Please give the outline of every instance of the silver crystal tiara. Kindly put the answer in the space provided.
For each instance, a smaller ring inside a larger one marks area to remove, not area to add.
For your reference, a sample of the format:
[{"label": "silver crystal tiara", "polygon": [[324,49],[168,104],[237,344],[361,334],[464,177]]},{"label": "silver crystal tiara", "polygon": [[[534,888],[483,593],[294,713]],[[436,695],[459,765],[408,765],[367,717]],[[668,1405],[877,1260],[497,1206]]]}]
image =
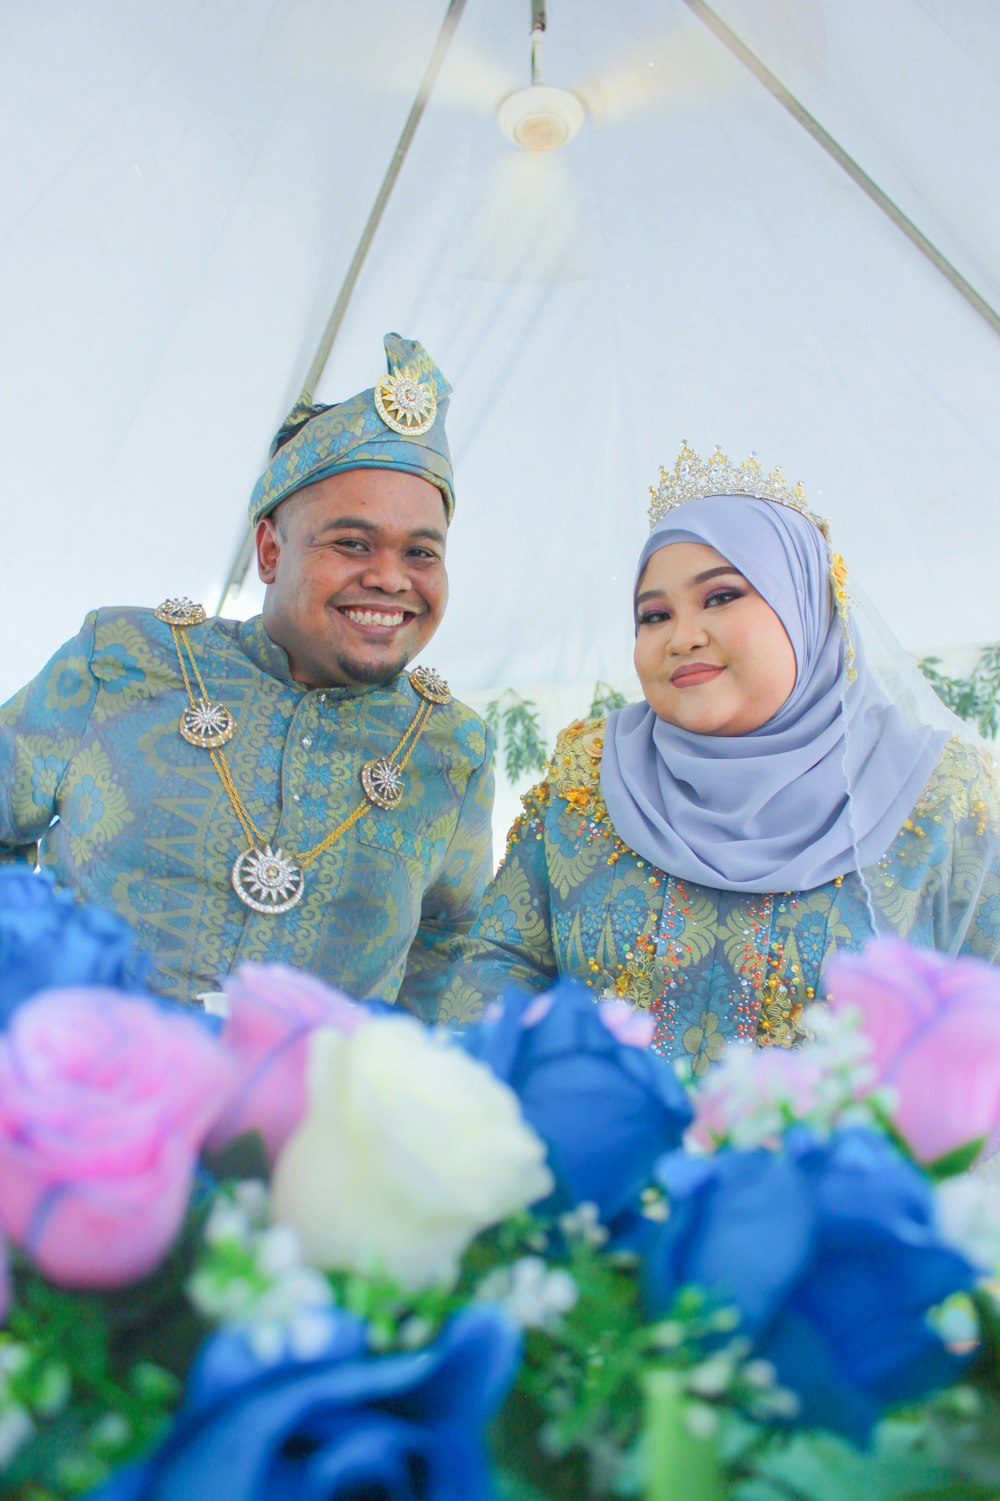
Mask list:
[{"label": "silver crystal tiara", "polygon": [[814,523],[829,542],[829,523],[809,509],[801,481],[792,486],[778,467],[765,474],[753,453],[736,465],[718,448],[704,461],[685,441],[672,471],[661,468],[659,485],[650,487],[649,521],[651,530],[671,511],[687,501],[721,495],[742,495],[769,500],[794,509]]}]

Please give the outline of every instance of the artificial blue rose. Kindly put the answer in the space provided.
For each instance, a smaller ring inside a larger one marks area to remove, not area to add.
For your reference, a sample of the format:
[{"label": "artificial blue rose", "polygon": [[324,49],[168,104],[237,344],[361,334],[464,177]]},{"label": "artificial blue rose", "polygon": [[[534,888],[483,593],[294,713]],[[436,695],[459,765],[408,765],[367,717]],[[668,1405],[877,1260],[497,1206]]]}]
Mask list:
[{"label": "artificial blue rose", "polygon": [[669,1064],[642,1044],[648,1038],[639,1032],[629,1040],[613,1009],[607,1013],[588,988],[565,979],[543,997],[509,995],[482,1021],[467,1031],[462,1044],[517,1093],[525,1118],[547,1144],[549,1165],[558,1183],[554,1194],[539,1208],[556,1213],[586,1201],[597,1205],[602,1223],[611,1227],[636,1206],[658,1157],[676,1147],[693,1115],[687,1095]]},{"label": "artificial blue rose", "polygon": [[21,868],[0,869],[0,1026],[4,1026],[12,1011],[24,1000],[43,988],[94,985],[133,990],[140,988],[149,962],[134,953],[134,934],[120,918],[100,908],[78,904],[70,892],[56,888],[48,874]]},{"label": "artificial blue rose", "polygon": [[669,1196],[669,1213],[646,1248],[643,1270],[644,1298],[649,1315],[662,1315],[684,1285],[699,1284],[738,1309],[756,1356],[773,1362],[780,1383],[795,1393],[801,1404],[797,1422],[834,1429],[863,1442],[883,1409],[953,1383],[961,1363],[946,1350],[926,1319],[928,1309],[974,1282],[973,1268],[937,1231],[929,1182],[885,1139],[862,1127],[840,1130],[824,1141],[802,1126],[789,1131],[780,1150],[724,1151],[700,1160],[673,1153],[658,1164],[657,1177]]},{"label": "artificial blue rose", "polygon": [[497,1308],[485,1305],[460,1311],[431,1345],[413,1353],[373,1354],[367,1350],[365,1324],[342,1310],[327,1311],[328,1337],[304,1359],[289,1352],[275,1362],[261,1362],[240,1331],[222,1331],[208,1340],[191,1373],[184,1402],[166,1438],[149,1459],[121,1470],[91,1496],[90,1501],[298,1501],[335,1501],[370,1496],[386,1501],[488,1501],[491,1491],[482,1430],[513,1378],[519,1355],[519,1337]]}]

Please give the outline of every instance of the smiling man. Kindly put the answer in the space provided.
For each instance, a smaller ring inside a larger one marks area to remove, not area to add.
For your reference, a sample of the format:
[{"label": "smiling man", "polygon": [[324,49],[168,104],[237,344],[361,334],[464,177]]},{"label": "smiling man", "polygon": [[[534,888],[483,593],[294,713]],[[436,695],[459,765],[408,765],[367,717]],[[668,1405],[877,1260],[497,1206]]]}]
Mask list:
[{"label": "smiling man", "polygon": [[322,976],[355,996],[398,1000],[422,1015],[434,1016],[440,979],[455,939],[469,928],[490,870],[491,761],[486,727],[429,667],[405,671],[439,626],[447,600],[446,543],[455,492],[444,423],[450,389],[422,346],[390,333],[385,340],[388,371],[373,387],[336,406],[299,406],[282,427],[249,505],[265,599],[262,614],[246,622],[211,619],[187,598],[169,599],[155,610],[96,610],[35,680],[0,711],[0,858],[35,857],[62,882],[128,919],[154,961],[153,988],[184,1003],[218,987],[237,963],[279,960]]},{"label": "smiling man", "polygon": [[353,470],[332,475],[299,491],[257,524],[258,571],[268,587],[262,616],[269,636],[287,650],[294,678],[315,687],[338,683],[385,683],[393,680],[422,649],[439,625],[447,601],[446,522],[441,491],[424,479],[410,474],[373,470]]}]

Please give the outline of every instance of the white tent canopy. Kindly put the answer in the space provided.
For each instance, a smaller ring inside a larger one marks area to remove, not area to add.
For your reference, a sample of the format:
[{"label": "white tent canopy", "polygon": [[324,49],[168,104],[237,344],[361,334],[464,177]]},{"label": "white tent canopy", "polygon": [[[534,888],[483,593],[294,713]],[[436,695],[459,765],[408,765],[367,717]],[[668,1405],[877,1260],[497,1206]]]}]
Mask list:
[{"label": "white tent canopy", "polygon": [[[835,540],[908,648],[949,651],[1000,637],[996,477],[1000,469],[1000,340],[993,326],[722,43],[707,21],[721,19],[985,301],[1000,307],[1000,196],[996,191],[1000,105],[1000,9],[990,0],[720,0],[549,0],[544,76],[584,93],[589,119],[563,152],[515,161],[494,120],[499,98],[528,81],[529,0],[468,0],[356,286],[316,395],[329,402],[371,383],[382,369],[381,335],[389,328],[422,339],[455,387],[449,422],[459,502],[449,547],[452,604],[428,657],[465,697],[549,685],[584,710],[593,682],[629,676],[631,568],[643,535],[647,486],[684,440],[779,464],[832,520]],[[0,700],[33,674],[94,604],[148,603],[183,592],[216,609],[246,528],[244,507],[273,432],[298,393],[442,28],[446,0],[59,0],[42,8],[1,0],[0,360],[4,509],[15,543],[0,602]],[[250,614],[260,596],[252,580],[226,606]]]}]

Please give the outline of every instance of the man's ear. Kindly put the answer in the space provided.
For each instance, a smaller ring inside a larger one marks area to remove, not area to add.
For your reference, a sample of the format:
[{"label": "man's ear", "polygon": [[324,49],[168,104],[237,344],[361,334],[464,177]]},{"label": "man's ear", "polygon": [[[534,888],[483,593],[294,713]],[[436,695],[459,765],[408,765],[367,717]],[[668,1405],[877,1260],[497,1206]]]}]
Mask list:
[{"label": "man's ear", "polygon": [[265,517],[256,525],[255,540],[257,557],[258,577],[266,584],[272,584],[276,576],[278,561],[281,549],[281,541],[275,524],[271,517]]}]

